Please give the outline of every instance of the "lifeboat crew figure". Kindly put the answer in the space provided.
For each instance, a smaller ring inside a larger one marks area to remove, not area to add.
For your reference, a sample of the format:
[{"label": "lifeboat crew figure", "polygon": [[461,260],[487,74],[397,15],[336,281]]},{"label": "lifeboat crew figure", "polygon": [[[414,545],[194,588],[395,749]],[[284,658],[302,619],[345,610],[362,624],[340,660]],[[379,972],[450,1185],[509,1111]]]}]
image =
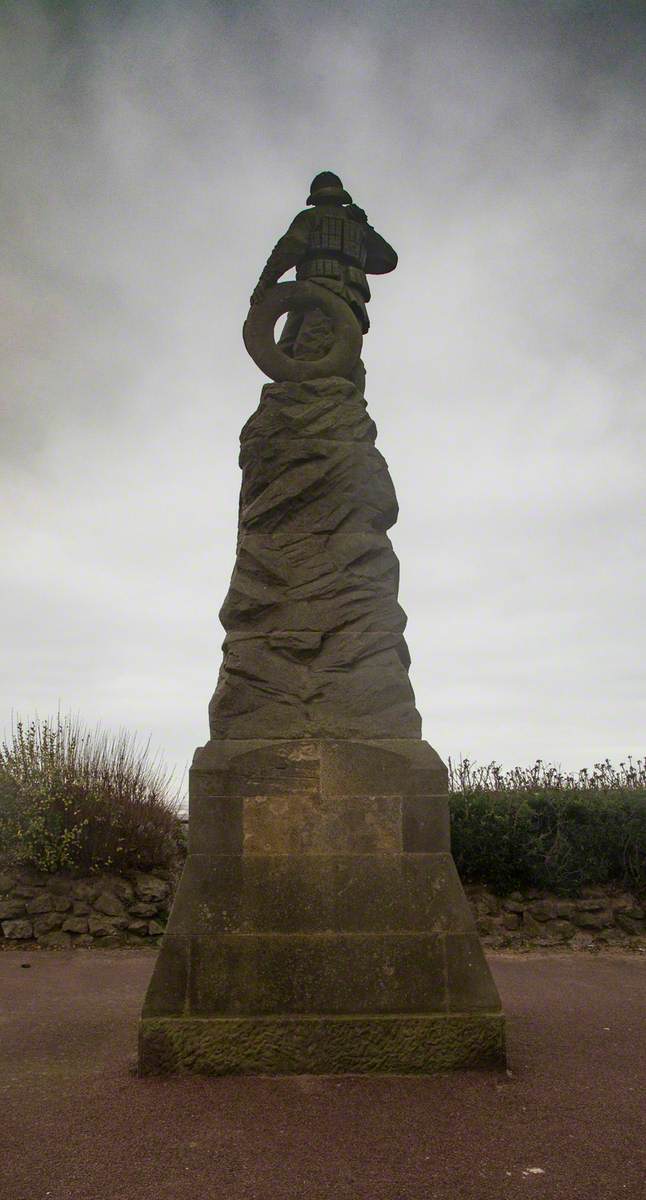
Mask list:
[{"label": "lifeboat crew figure", "polygon": [[[312,182],[307,203],[311,207],[300,212],[272,250],[251,298],[251,305],[261,302],[267,289],[275,284],[287,270],[296,267],[296,280],[308,280],[334,292],[348,304],[363,333],[367,333],[370,324],[366,306],[371,296],[366,274],[384,274],[396,269],[398,258],[396,252],[368,223],[366,213],[352,202],[339,177],[331,172],[321,172]],[[283,352],[293,357],[320,358],[329,348],[330,321],[318,310],[310,310],[305,313],[289,313],[278,344]]]}]

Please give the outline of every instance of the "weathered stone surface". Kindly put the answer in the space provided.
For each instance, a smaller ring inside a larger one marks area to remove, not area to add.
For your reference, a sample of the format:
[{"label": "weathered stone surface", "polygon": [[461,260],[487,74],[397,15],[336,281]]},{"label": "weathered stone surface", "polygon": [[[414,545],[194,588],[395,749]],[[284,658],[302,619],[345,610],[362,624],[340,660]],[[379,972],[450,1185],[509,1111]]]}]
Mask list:
[{"label": "weathered stone surface", "polygon": [[[360,632],[390,628],[402,633],[407,620],[396,599],[398,580],[397,562],[389,540],[383,533],[357,532],[332,537],[328,534],[303,534],[283,545],[278,535],[270,539],[273,559],[281,552],[286,561],[283,573],[288,578],[263,587],[255,586],[256,599],[253,604],[242,596],[242,587],[251,592],[254,578],[268,565],[267,539],[258,534],[249,534],[240,556],[223,616],[232,632],[240,631],[245,617],[253,617],[253,629],[271,636],[276,629],[292,630],[295,649],[307,646],[306,637],[314,627],[323,635],[348,625]],[[258,597],[263,597],[260,611]]]},{"label": "weathered stone surface", "polygon": [[51,912],[53,905],[53,898],[49,893],[45,892],[37,895],[32,899],[27,901],[25,905],[26,910],[30,915],[39,914],[43,914]]},{"label": "weathered stone surface", "polygon": [[80,880],[73,884],[73,894],[81,901],[91,903],[100,894],[101,887],[98,881]]},{"label": "weathered stone surface", "polygon": [[141,935],[144,935],[148,933],[148,921],[143,919],[137,919],[128,923],[127,929],[129,933],[133,933]]},{"label": "weathered stone surface", "polygon": [[450,854],[326,854],[316,855],[194,856],[183,875],[173,909],[172,928],[174,937],[223,933],[337,933],[474,931],[475,926]]},{"label": "weathered stone surface", "polygon": [[[0,899],[0,922],[22,921],[22,925],[10,927],[10,940],[34,938],[42,948],[56,948],[68,944],[70,934],[74,945],[92,945],[95,939],[89,929],[89,917],[99,939],[120,935],[132,922],[139,922],[137,935],[143,939],[141,944],[151,944],[160,937],[169,906],[170,876],[167,872],[140,873],[139,878],[143,892],[159,897],[151,903],[136,899],[134,884],[131,879],[107,874],[88,879],[76,879],[67,872],[53,873],[47,876],[28,871],[14,873],[5,872],[0,879],[12,885],[9,895]],[[48,936],[61,931],[65,936],[57,939]],[[157,918],[150,933],[148,927],[151,919]],[[2,931],[0,938],[9,936]]]},{"label": "weathered stone surface", "polygon": [[[446,802],[448,775],[446,766],[428,743],[415,739],[388,738],[351,741],[344,739],[283,739],[266,739],[210,741],[195,752],[190,779],[191,813],[197,801],[215,796],[228,797],[310,792],[324,787],[326,794],[342,797],[372,794],[399,794],[403,792],[410,796],[441,794]],[[389,787],[384,787],[385,776]]]},{"label": "weathered stone surface", "polygon": [[347,380],[332,378],[297,384],[275,384],[264,387],[259,408],[242,430],[240,462],[243,470],[237,558],[229,592],[220,615],[227,634],[219,683],[210,707],[212,737],[420,737],[421,726],[408,676],[409,656],[403,637],[405,617],[397,602],[398,564],[386,531],[397,518],[397,503],[386,464],[374,446],[375,430],[361,392]]},{"label": "weathered stone surface", "polygon": [[51,893],[53,897],[69,898],[70,889],[72,885],[72,880],[70,876],[65,873],[49,875],[47,879],[47,890]]},{"label": "weathered stone surface", "polygon": [[110,892],[102,892],[94,902],[94,908],[99,912],[108,916],[120,916],[124,915],[125,910],[123,905],[119,899]]},{"label": "weathered stone surface", "polygon": [[576,928],[571,921],[557,918],[549,923],[548,930],[550,934],[559,940],[569,940],[576,932]]},{"label": "weathered stone surface", "polygon": [[504,928],[510,931],[518,929],[521,923],[521,915],[516,911],[507,911],[503,914],[502,923]]},{"label": "weathered stone surface", "polygon": [[62,927],[63,931],[71,933],[75,933],[84,934],[88,932],[88,919],[84,916],[70,916],[64,920]]},{"label": "weathered stone surface", "polygon": [[536,920],[529,910],[526,910],[523,915],[523,929],[529,936],[536,937],[543,937],[545,931],[543,923]]},{"label": "weathered stone surface", "polygon": [[629,911],[637,918],[644,918],[644,908],[637,905],[634,897],[630,893],[624,892],[610,896],[609,901],[614,911]]},{"label": "weathered stone surface", "polygon": [[136,877],[135,884],[136,894],[140,901],[150,903],[156,903],[162,900],[168,895],[169,887],[168,882],[152,875],[141,874]]},{"label": "weathered stone surface", "polygon": [[0,874],[0,896],[10,891],[16,883],[16,876],[7,872],[3,871]]},{"label": "weathered stone surface", "polygon": [[38,887],[46,885],[48,881],[48,876],[34,868],[27,866],[22,866],[18,874],[18,882],[27,886]]},{"label": "weathered stone surface", "polygon": [[294,650],[292,633],[270,637],[228,636],[224,644],[224,660],[214,706],[214,731],[220,726],[233,730],[237,739],[262,735],[268,738],[317,736],[335,738],[411,737],[420,737],[421,723],[414,709],[414,700],[407,673],[408,661],[402,662],[396,635],[389,633],[334,633],[319,641],[315,655]]},{"label": "weathered stone surface", "polygon": [[191,938],[187,1009],[194,1015],[221,1015],[324,1012],[330,1013],[447,1011],[448,1002],[443,939],[442,935],[398,933],[394,934],[286,934],[215,935]]},{"label": "weathered stone surface", "polygon": [[[295,849],[316,848],[312,840],[315,828],[318,847],[334,829],[330,847],[341,852],[351,837],[355,851],[377,849],[375,815],[381,808],[380,839],[386,837],[383,814],[388,808],[391,832],[395,803],[401,803],[401,849],[411,852],[449,851],[449,830],[446,768],[426,742],[404,739],[384,739],[369,742],[239,741],[210,743],[196,753],[190,776],[191,816],[189,827],[189,851],[194,852],[209,846],[217,853],[242,853],[244,836],[244,806],[248,816],[254,806],[267,806],[273,797],[291,814]],[[367,804],[374,812],[361,816],[361,807]]]},{"label": "weathered stone surface", "polygon": [[595,945],[595,939],[590,931],[578,931],[571,940],[570,944],[573,949],[580,950],[590,949]]},{"label": "weathered stone surface", "polygon": [[49,949],[70,949],[72,944],[71,934],[60,929],[45,933],[39,936],[39,942],[45,947]]},{"label": "weathered stone surface", "polygon": [[334,845],[340,855],[346,852],[398,853],[402,851],[402,796],[382,796],[354,798],[351,805],[342,807],[334,797],[288,795],[244,798],[242,810],[243,848],[244,854],[292,854],[326,852]]},{"label": "weathered stone surface", "polygon": [[492,977],[485,960],[481,944],[477,932],[448,932],[444,937],[444,951],[446,970],[446,993],[448,1010],[454,1012],[471,1012],[478,1011],[497,1012],[500,1008],[500,1000]]},{"label": "weathered stone surface", "polygon": [[154,920],[148,921],[147,931],[150,937],[157,937],[163,935],[165,926],[161,922]]},{"label": "weathered stone surface", "polygon": [[190,1019],[185,1017],[143,1019],[140,1032],[140,1073],[147,1074],[182,1072],[213,1074],[393,1073],[426,1073],[472,1066],[504,1067],[505,1057],[503,1014],[474,1014],[310,1016]]},{"label": "weathered stone surface", "polygon": [[[365,743],[303,741],[212,743],[196,756],[190,783],[191,848],[145,1002],[144,1017],[228,1016],[274,1014],[296,1020],[302,1013],[405,1013],[499,1013],[499,1000],[476,936],[473,918],[448,851],[447,793],[427,792],[447,781],[444,766],[429,746],[417,740],[385,739]],[[228,831],[209,817],[211,804]]]},{"label": "weathered stone surface", "polygon": [[88,919],[88,925],[89,933],[97,937],[102,937],[112,935],[118,928],[127,926],[127,919],[124,918],[122,925],[120,918],[112,917],[107,915],[91,914]]},{"label": "weathered stone surface", "polygon": [[83,949],[90,948],[94,943],[94,938],[88,934],[80,934],[77,936],[73,936],[72,943],[73,948]]},{"label": "weathered stone surface", "polygon": [[596,934],[595,945],[602,947],[607,946],[620,946],[625,945],[625,938],[620,929],[616,927],[602,929]]},{"label": "weathered stone surface", "polygon": [[[445,933],[475,922],[485,944],[493,948],[565,945],[572,950],[646,944],[644,909],[629,892],[617,892],[611,885],[590,895],[566,899],[536,892],[524,899],[520,892],[498,900],[480,885],[467,885],[468,909],[458,903],[450,878],[436,879],[430,864],[446,859],[446,796],[408,796],[406,788],[418,788],[420,780],[438,782],[434,769],[420,768],[418,756],[425,753],[423,742],[381,742],[344,748],[330,741],[321,753],[314,742],[253,743],[254,751],[239,742],[225,757],[236,783],[226,782],[225,792],[255,787],[263,774],[269,784],[268,801],[288,802],[291,819],[298,828],[301,811],[304,823],[295,843],[275,840],[269,853],[245,839],[244,864],[242,814],[248,800],[265,804],[262,797],[214,795],[227,773],[198,769],[191,774],[192,841],[215,847],[211,855],[193,855],[192,868],[177,896],[174,928],[185,936],[215,932],[315,932],[344,929],[357,932],[411,930]],[[62,930],[82,945],[92,945],[87,919],[93,910],[85,900],[71,900],[79,881],[65,874],[48,876],[46,886],[17,885],[24,896],[13,892],[0,902],[0,920],[27,919],[25,902],[49,895],[53,912],[63,913]],[[133,902],[102,937],[126,932],[128,944],[149,945],[160,937],[171,896],[155,903]],[[385,768],[389,787],[402,789],[400,850],[388,849],[379,823],[371,830],[370,823],[394,798],[371,794],[369,787],[384,786]],[[109,888],[114,896],[135,894],[132,881],[112,875],[89,881],[100,894]],[[592,900],[595,925],[578,934],[573,918],[581,901],[587,914]],[[403,744],[416,750],[402,774],[400,756],[392,748]],[[196,757],[221,765],[221,755],[211,746]],[[38,944],[46,948],[49,922],[39,925]],[[363,804],[371,808],[368,825],[363,825]],[[344,776],[351,794],[339,794]],[[169,879],[152,876],[172,889]],[[154,933],[148,934],[149,920],[155,920]],[[439,848],[429,858],[429,845]]]},{"label": "weathered stone surface", "polygon": [[129,906],[129,913],[137,917],[148,918],[156,916],[158,904],[150,903],[142,903],[138,902]]},{"label": "weathered stone surface", "polygon": [[127,938],[125,933],[114,931],[104,936],[96,936],[93,940],[93,945],[98,949],[112,949],[126,944]]},{"label": "weathered stone surface", "polygon": [[2,921],[2,929],[5,937],[9,940],[16,940],[31,939],[33,935],[33,927],[31,922],[25,919],[17,919],[13,920],[6,920]]},{"label": "weathered stone surface", "polygon": [[[617,926],[628,934],[637,935],[645,931],[645,923],[643,917],[635,917],[629,912],[620,911],[615,914],[615,919]],[[635,911],[639,912],[644,910],[637,909]]]},{"label": "weathered stone surface", "polygon": [[112,890],[125,907],[129,907],[134,900],[135,896],[135,891],[132,883],[128,879],[117,877],[112,880]]},{"label": "weathered stone surface", "polygon": [[39,939],[44,935],[52,931],[60,928],[64,919],[62,914],[53,912],[47,912],[35,919],[33,924],[34,934]]},{"label": "weathered stone surface", "polygon": [[603,929],[613,924],[613,917],[611,912],[607,910],[603,911],[584,911],[575,912],[573,919],[574,923],[581,928],[586,929]]},{"label": "weathered stone surface", "polygon": [[545,899],[541,899],[531,903],[529,910],[536,921],[541,922],[545,922],[557,916],[557,907],[555,902]]}]

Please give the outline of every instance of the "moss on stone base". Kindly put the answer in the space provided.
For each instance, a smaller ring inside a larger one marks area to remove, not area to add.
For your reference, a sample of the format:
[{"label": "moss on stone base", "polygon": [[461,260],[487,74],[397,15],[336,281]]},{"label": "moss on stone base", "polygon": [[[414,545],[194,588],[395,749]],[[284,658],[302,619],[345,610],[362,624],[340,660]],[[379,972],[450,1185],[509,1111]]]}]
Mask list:
[{"label": "moss on stone base", "polygon": [[501,1013],[382,1016],[312,1016],[221,1018],[172,1017],[143,1019],[140,1028],[140,1074],[183,1073],[221,1074],[324,1074],[347,1073],[422,1074],[464,1067],[505,1067],[504,1019]]}]

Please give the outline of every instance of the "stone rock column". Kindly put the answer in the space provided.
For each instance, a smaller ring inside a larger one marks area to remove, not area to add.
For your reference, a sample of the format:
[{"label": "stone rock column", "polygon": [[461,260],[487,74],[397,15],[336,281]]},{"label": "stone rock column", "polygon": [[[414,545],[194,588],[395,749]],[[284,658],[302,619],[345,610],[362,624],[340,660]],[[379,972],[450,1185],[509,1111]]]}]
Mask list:
[{"label": "stone rock column", "polygon": [[286,738],[421,737],[421,725],[408,675],[410,659],[403,635],[406,617],[397,600],[399,566],[386,531],[396,522],[398,507],[387,465],[375,445],[376,430],[361,392],[348,380],[336,378],[297,383],[275,383],[264,387],[259,408],[242,429],[240,463],[243,472],[236,565],[220,618],[227,633],[218,685],[210,706],[211,738]]},{"label": "stone rock column", "polygon": [[415,1072],[504,1062],[504,1024],[499,1001],[450,852],[446,767],[424,740],[408,675],[409,658],[404,637],[405,616],[397,601],[398,564],[386,532],[398,515],[394,491],[361,390],[345,378],[268,385],[241,436],[242,487],[236,564],[221,615],[226,634],[220,677],[210,707],[211,741],[196,752],[190,777],[189,855],[144,1006],[140,1040],[140,1071],[258,1072]]}]

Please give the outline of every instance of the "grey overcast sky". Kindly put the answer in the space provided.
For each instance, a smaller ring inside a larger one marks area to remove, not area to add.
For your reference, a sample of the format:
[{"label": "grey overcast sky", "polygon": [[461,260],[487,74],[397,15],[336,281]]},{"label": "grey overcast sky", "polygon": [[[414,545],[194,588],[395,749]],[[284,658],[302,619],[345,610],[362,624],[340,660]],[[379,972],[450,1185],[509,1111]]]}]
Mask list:
[{"label": "grey overcast sky", "polygon": [[642,4],[532,0],[502,3],[317,2],[203,3],[40,3],[4,0],[0,17],[2,292],[2,579],[4,643],[0,729],[9,732],[13,713],[78,712],[88,723],[139,731],[181,772],[208,736],[207,705],[218,675],[222,631],[217,618],[233,566],[239,481],[237,434],[257,404],[263,378],[244,351],[240,333],[250,294],[271,247],[303,204],[314,173],[334,169],[401,257],[397,272],[375,282],[366,352],[368,405],[400,499],[400,520],[390,533],[401,564],[400,600],[408,615],[411,674],[426,737],[441,754],[516,765],[541,757],[572,769],[644,750],[644,493],[645,357],[644,240],[646,7]]}]

